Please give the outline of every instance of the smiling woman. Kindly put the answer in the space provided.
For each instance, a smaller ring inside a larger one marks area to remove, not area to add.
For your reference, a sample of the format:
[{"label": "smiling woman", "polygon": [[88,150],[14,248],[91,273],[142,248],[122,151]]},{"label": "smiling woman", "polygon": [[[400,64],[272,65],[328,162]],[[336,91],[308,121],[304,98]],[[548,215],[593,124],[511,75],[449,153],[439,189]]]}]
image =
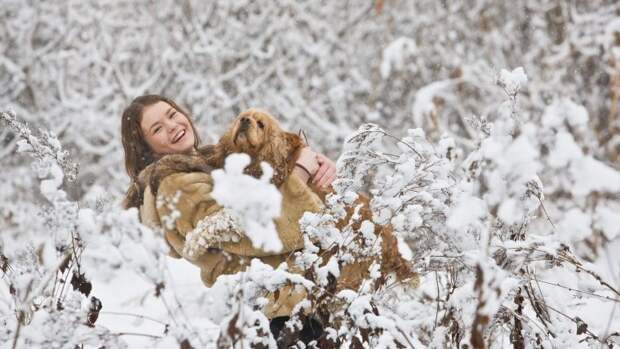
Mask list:
[{"label": "smiling woman", "polygon": [[[139,173],[164,154],[186,153],[198,148],[200,142],[200,138],[187,112],[170,99],[160,95],[144,95],[134,99],[122,114],[121,128],[122,140],[125,156],[125,163],[126,171],[134,183],[137,179]],[[174,139],[181,135],[184,141],[179,143],[180,139]],[[179,134],[179,131],[185,131],[184,135]]]},{"label": "smiling woman", "polygon": [[161,101],[144,108],[140,124],[145,140],[154,153],[162,155],[166,154],[187,153],[194,150],[195,140],[193,129],[188,117],[164,101]]},{"label": "smiling woman", "polygon": [[[246,269],[252,258],[259,258],[263,263],[276,267],[283,263],[292,263],[293,252],[302,248],[304,240],[298,223],[304,212],[319,212],[323,203],[307,183],[314,176],[315,189],[329,185],[335,177],[335,166],[332,161],[310,150],[297,135],[285,133],[269,115],[251,110],[241,114],[233,125],[234,137],[229,134],[222,137],[235,145],[222,147],[222,140],[215,146],[200,146],[200,140],[189,114],[168,98],[156,95],[136,97],[125,110],[122,117],[122,140],[125,152],[125,166],[132,181],[123,206],[139,208],[141,223],[163,232],[172,257],[186,259],[201,268],[201,277],[206,286],[211,286],[220,275],[233,274]],[[211,195],[214,183],[209,172],[220,163],[213,160],[220,151],[243,152],[256,156],[266,152],[270,154],[283,152],[282,142],[286,134],[296,139],[294,156],[286,156],[287,166],[269,162],[276,171],[272,180],[282,197],[280,217],[273,219],[282,247],[279,251],[264,251],[253,246],[235,217],[219,205]],[[271,321],[271,330],[275,338],[294,307],[306,294],[286,285],[279,289],[279,297],[270,300],[263,311]],[[322,332],[321,326],[310,318],[301,333],[306,342],[317,338]],[[194,248],[192,236],[201,236],[213,243],[204,248]],[[169,205],[158,205],[162,202],[174,203],[174,214]],[[200,253],[189,253],[196,250]]]}]

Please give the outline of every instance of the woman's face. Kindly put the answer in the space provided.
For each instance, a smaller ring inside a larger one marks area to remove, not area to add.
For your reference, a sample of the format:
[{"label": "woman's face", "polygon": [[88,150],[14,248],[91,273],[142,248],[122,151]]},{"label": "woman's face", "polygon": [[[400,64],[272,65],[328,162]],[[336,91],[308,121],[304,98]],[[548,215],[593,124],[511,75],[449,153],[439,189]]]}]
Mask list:
[{"label": "woman's face", "polygon": [[146,142],[156,155],[160,155],[191,152],[194,148],[195,138],[191,125],[187,117],[165,102],[161,101],[144,108],[140,125]]}]

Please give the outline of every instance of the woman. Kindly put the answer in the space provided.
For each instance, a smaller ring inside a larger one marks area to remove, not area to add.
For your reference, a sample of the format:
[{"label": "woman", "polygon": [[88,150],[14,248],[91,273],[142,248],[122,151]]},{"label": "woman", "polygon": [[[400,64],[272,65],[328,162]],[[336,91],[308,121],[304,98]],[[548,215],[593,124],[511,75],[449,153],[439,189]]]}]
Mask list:
[{"label": "woman", "polygon": [[[279,188],[282,195],[282,216],[275,220],[276,228],[284,247],[278,254],[271,254],[253,248],[251,243],[234,223],[234,219],[209,196],[213,185],[209,172],[211,166],[208,160],[211,146],[200,147],[200,139],[188,114],[173,101],[160,95],[144,95],[133,100],[122,114],[122,141],[125,153],[125,166],[132,182],[124,203],[126,208],[139,207],[142,222],[153,227],[163,228],[165,238],[171,249],[170,254],[177,258],[183,257],[200,267],[202,281],[210,287],[219,275],[232,274],[245,269],[251,258],[258,257],[265,263],[275,267],[284,262],[290,262],[290,253],[303,247],[303,240],[297,223],[304,211],[318,211],[322,204],[306,183],[312,178],[312,184],[318,187],[328,186],[335,179],[335,164],[326,157],[307,148],[302,149],[293,172]],[[282,287],[277,300],[272,299],[264,311],[271,320],[272,331],[276,337],[295,304],[306,296],[288,287]],[[212,230],[223,229],[215,234],[219,239],[202,248],[187,250],[186,239],[201,227]],[[179,169],[174,166],[165,166],[163,156],[171,154],[183,154],[190,164],[190,168]],[[317,338],[320,332],[315,321],[305,327],[301,334],[308,339]],[[156,205],[156,198],[175,197],[174,209],[167,205]],[[153,182],[152,177],[163,177],[160,182]],[[178,215],[172,221],[168,220],[176,211]],[[309,203],[299,208],[299,202]],[[222,221],[231,223],[222,227]]]}]

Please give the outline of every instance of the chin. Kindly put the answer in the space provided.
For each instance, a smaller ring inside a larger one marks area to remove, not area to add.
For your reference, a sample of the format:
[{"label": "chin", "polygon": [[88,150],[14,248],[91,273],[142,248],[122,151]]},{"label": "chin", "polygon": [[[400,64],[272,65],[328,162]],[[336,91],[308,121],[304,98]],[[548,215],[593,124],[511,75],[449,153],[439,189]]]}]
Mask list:
[{"label": "chin", "polygon": [[183,144],[175,144],[173,148],[173,152],[171,153],[189,153],[194,147],[194,142],[192,139],[190,143],[190,141],[184,142],[181,143]]}]

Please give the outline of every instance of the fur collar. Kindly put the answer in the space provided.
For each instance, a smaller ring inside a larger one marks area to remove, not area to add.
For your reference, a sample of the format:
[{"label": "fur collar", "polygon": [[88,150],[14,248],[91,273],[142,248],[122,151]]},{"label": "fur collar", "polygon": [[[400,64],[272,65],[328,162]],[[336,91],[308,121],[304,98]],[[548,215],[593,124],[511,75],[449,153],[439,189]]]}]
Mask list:
[{"label": "fur collar", "polygon": [[175,154],[167,155],[150,164],[141,171],[137,179],[133,180],[126,194],[124,202],[125,208],[138,207],[143,204],[143,194],[147,187],[150,187],[151,192],[155,195],[161,180],[167,176],[175,173],[190,172],[210,172],[219,165],[213,157],[214,150],[214,145],[208,145],[198,148],[198,154]]}]

